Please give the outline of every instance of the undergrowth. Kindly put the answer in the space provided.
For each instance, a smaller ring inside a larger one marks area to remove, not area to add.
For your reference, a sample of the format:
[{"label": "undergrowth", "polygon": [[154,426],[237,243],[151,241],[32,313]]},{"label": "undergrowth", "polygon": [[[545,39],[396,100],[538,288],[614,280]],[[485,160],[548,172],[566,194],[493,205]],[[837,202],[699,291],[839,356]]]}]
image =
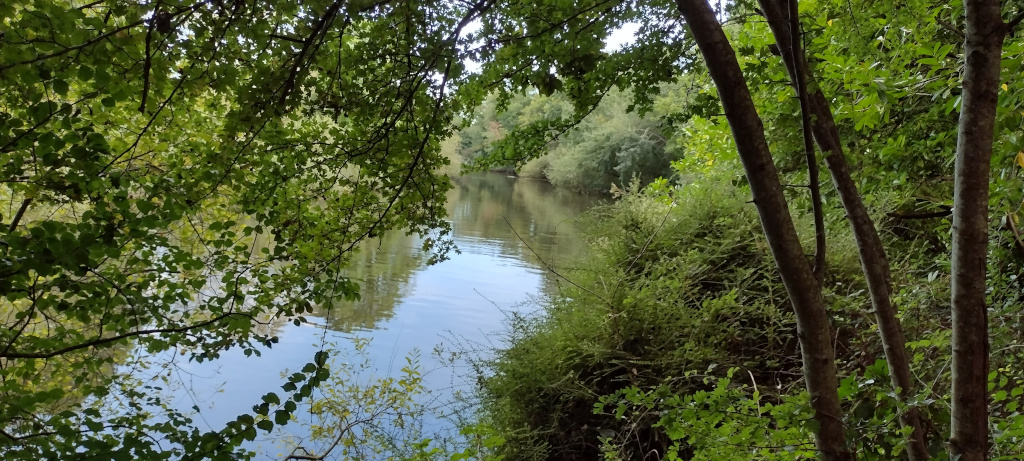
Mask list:
[{"label": "undergrowth", "polygon": [[[577,267],[560,270],[567,281],[536,316],[515,316],[510,326],[507,347],[481,366],[482,421],[506,438],[495,453],[515,460],[805,459],[813,454],[813,429],[803,385],[796,331],[789,303],[745,187],[736,187],[735,169],[713,168],[697,183],[678,188],[654,187],[626,191],[615,204],[595,209],[582,218],[590,251]],[[906,409],[891,388],[852,238],[841,215],[829,223],[828,274],[822,290],[832,315],[845,419],[859,459],[901,459],[904,438],[896,415]],[[948,325],[948,263],[935,248],[919,249],[921,239],[885,233],[892,255],[896,305],[901,311],[920,391],[909,401],[927,416],[931,453],[944,458],[944,441],[948,435],[948,367],[950,348]],[[1024,422],[1018,406],[1023,389],[1020,363],[1020,289],[1014,290],[1017,278],[999,274],[993,296],[994,343],[1014,353],[992,358],[994,455],[1013,457],[1024,451]],[[794,209],[801,236],[813,236],[809,217]]]}]

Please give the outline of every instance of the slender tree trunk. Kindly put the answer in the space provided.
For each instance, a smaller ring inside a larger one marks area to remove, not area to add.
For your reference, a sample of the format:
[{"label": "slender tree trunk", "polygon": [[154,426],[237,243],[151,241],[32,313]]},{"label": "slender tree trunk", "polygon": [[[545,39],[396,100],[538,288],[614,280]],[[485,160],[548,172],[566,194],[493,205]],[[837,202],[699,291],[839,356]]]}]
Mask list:
[{"label": "slender tree trunk", "polygon": [[[791,74],[793,85],[795,89],[800,103],[801,113],[801,128],[808,173],[808,186],[811,198],[815,230],[815,250],[813,271],[820,285],[824,281],[826,266],[826,238],[819,177],[820,175],[811,126],[811,103],[808,92],[806,68],[798,63]],[[788,45],[791,55],[798,56],[802,54],[802,49],[799,17],[797,0],[788,0],[789,6],[789,26],[791,34],[790,40],[787,45],[779,44],[780,47]]]},{"label": "slender tree trunk", "polygon": [[991,154],[994,140],[994,125],[997,107],[1002,43],[1007,27],[1002,20],[999,0],[965,0],[966,20],[965,52],[966,58],[955,164],[954,205],[952,220],[952,387],[950,455],[964,461],[980,461],[988,458],[988,405],[987,378],[989,366],[989,349],[987,323],[986,292],[987,251],[989,218],[988,209]]},{"label": "slender tree trunk", "polygon": [[762,121],[758,115],[735,55],[712,9],[706,0],[676,0],[677,7],[686,20],[692,34],[705,59],[710,73],[717,87],[746,173],[765,234],[796,315],[798,337],[801,348],[805,381],[819,428],[816,434],[816,444],[824,459],[846,461],[855,459],[847,446],[838,393],[838,384],[831,341],[831,332],[819,284],[806,259],[791,218],[765,136]]},{"label": "slender tree trunk", "polygon": [[[807,69],[805,54],[799,38],[794,33],[793,23],[798,20],[796,0],[760,0],[761,7],[777,41],[782,57],[793,80],[798,83],[802,78],[812,116],[812,130],[819,146],[825,154],[825,161],[855,237],[862,269],[864,273],[891,379],[891,384],[903,402],[914,390],[903,331],[891,302],[891,279],[890,268],[882,242],[849,171],[836,125],[829,104]],[[907,450],[910,461],[927,461],[929,457],[920,412],[915,408],[907,408],[900,416],[901,427],[910,428]]]}]

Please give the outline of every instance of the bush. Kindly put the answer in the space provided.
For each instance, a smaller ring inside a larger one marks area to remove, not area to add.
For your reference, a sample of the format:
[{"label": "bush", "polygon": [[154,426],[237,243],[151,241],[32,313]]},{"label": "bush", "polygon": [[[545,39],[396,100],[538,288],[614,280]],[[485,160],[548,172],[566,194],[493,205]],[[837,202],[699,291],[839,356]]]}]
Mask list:
[{"label": "bush", "polygon": [[[700,180],[679,188],[658,180],[641,193],[635,184],[614,204],[592,210],[582,219],[590,251],[575,269],[561,271],[570,281],[535,316],[513,318],[506,348],[484,364],[481,385],[485,421],[508,440],[500,449],[507,459],[539,460],[642,459],[800,459],[812,445],[813,428],[805,424],[806,400],[790,305],[743,182],[731,160],[713,164],[701,161]],[[893,394],[852,237],[844,217],[834,212],[828,218],[828,269],[822,292],[832,316],[844,421],[862,460],[901,459],[905,440],[896,415],[907,409]],[[935,253],[930,239],[887,232],[887,246],[892,264],[894,305],[899,308],[912,360],[912,373],[921,385],[908,401],[926,416],[931,454],[942,458],[949,432],[949,363],[950,356],[948,256]],[[1021,261],[1009,245],[993,249],[990,306],[993,354],[991,382],[994,459],[1017,459],[1024,448],[1024,375],[1021,370]],[[806,248],[812,248],[812,223],[802,211],[806,203],[795,190],[792,198],[794,217]],[[898,194],[875,199],[875,210],[891,210],[902,198]],[[919,233],[942,234],[945,228],[937,226]]]},{"label": "bush", "polygon": [[[674,379],[689,371],[736,367],[752,372],[760,383],[790,383],[799,368],[792,317],[784,290],[779,281],[752,206],[743,199],[745,192],[724,181],[685,188],[671,204],[654,195],[631,192],[616,204],[594,210],[585,220],[591,252],[580,268],[569,273],[574,285],[549,301],[541,315],[514,318],[507,348],[485,364],[489,374],[481,381],[487,421],[506,434],[505,453],[509,459],[597,459],[601,454],[600,435],[626,432],[625,421],[593,412],[599,397],[627,387],[647,388],[667,384],[675,393],[699,390],[704,383]],[[650,427],[654,419],[645,422],[630,421],[647,429],[635,431],[632,452],[665,449],[669,441],[662,429]]]}]

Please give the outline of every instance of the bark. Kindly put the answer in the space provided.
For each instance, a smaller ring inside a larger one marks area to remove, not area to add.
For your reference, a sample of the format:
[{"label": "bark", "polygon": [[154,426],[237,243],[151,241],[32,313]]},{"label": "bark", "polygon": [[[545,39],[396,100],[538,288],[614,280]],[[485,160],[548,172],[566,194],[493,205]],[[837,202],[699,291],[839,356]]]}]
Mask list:
[{"label": "bark", "polygon": [[[808,93],[806,68],[797,65],[791,76],[801,107],[801,127],[808,173],[808,186],[811,197],[815,231],[815,250],[813,271],[819,283],[823,283],[826,269],[826,238],[819,179],[820,174],[815,150],[811,124],[811,104]],[[789,0],[789,18],[788,22],[791,34],[788,44],[792,55],[802,51],[800,27],[797,0]]]},{"label": "bark", "polygon": [[997,107],[1002,42],[1007,30],[1001,16],[998,0],[966,0],[965,66],[955,165],[954,202],[952,221],[952,337],[953,348],[950,455],[964,461],[978,461],[988,459],[988,406],[987,379],[989,363],[986,298],[986,280],[989,213],[988,207],[991,154],[994,140],[994,126]]},{"label": "bark", "polygon": [[706,0],[677,0],[676,4],[705,59],[709,72],[719,91],[723,107],[733,133],[765,234],[795,312],[806,386],[819,428],[815,436],[815,442],[824,459],[845,461],[855,459],[847,446],[838,395],[838,384],[831,341],[831,332],[819,284],[806,259],[791,218],[765,136],[762,121],[758,115],[735,55],[712,9]]},{"label": "bark", "polygon": [[[825,161],[838,195],[843,205],[856,242],[862,269],[866,281],[893,387],[904,402],[914,389],[903,331],[891,302],[891,279],[890,268],[882,242],[849,171],[831,109],[825,97],[808,72],[804,52],[798,37],[794,36],[791,18],[795,16],[796,0],[760,0],[761,7],[779,46],[782,57],[793,81],[802,76],[806,84],[812,119],[812,131],[819,146],[825,155]],[[901,427],[911,429],[907,449],[909,461],[924,461],[930,459],[919,409],[908,408],[900,414]]]}]

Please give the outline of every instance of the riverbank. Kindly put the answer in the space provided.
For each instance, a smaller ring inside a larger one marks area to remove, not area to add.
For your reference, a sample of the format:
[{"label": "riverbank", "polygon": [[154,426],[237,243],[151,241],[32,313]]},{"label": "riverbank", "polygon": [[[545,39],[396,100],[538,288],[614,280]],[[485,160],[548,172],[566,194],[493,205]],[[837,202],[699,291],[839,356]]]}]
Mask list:
[{"label": "riverbank", "polygon": [[[587,250],[583,258],[559,274],[566,278],[559,291],[543,301],[543,311],[510,322],[506,346],[478,364],[483,409],[479,420],[506,441],[490,454],[516,460],[671,459],[744,460],[748,459],[814,459],[814,436],[792,309],[745,187],[735,187],[731,167],[710,169],[697,186],[629,193],[613,204],[591,210],[581,219]],[[906,438],[896,419],[905,409],[891,391],[886,365],[868,305],[853,239],[843,221],[829,222],[828,273],[822,287],[831,315],[841,386],[839,390],[852,440],[877,452],[861,459],[899,460]],[[936,274],[914,238],[889,236],[895,286],[903,287],[896,296],[912,355],[912,372],[920,382],[934,384],[915,391],[910,400],[933,427],[928,439],[930,452],[944,457],[949,388],[939,384],[947,377],[950,348],[947,275]],[[995,390],[991,418],[997,431],[992,451],[1012,458],[1024,450],[1024,419],[1018,411],[1024,389],[1015,355],[994,356],[990,381]],[[996,326],[1019,322],[1019,308],[1004,305],[991,311]],[[1021,344],[1020,330],[994,329],[994,344]],[[801,235],[813,235],[811,217],[800,212],[795,215]]]}]

